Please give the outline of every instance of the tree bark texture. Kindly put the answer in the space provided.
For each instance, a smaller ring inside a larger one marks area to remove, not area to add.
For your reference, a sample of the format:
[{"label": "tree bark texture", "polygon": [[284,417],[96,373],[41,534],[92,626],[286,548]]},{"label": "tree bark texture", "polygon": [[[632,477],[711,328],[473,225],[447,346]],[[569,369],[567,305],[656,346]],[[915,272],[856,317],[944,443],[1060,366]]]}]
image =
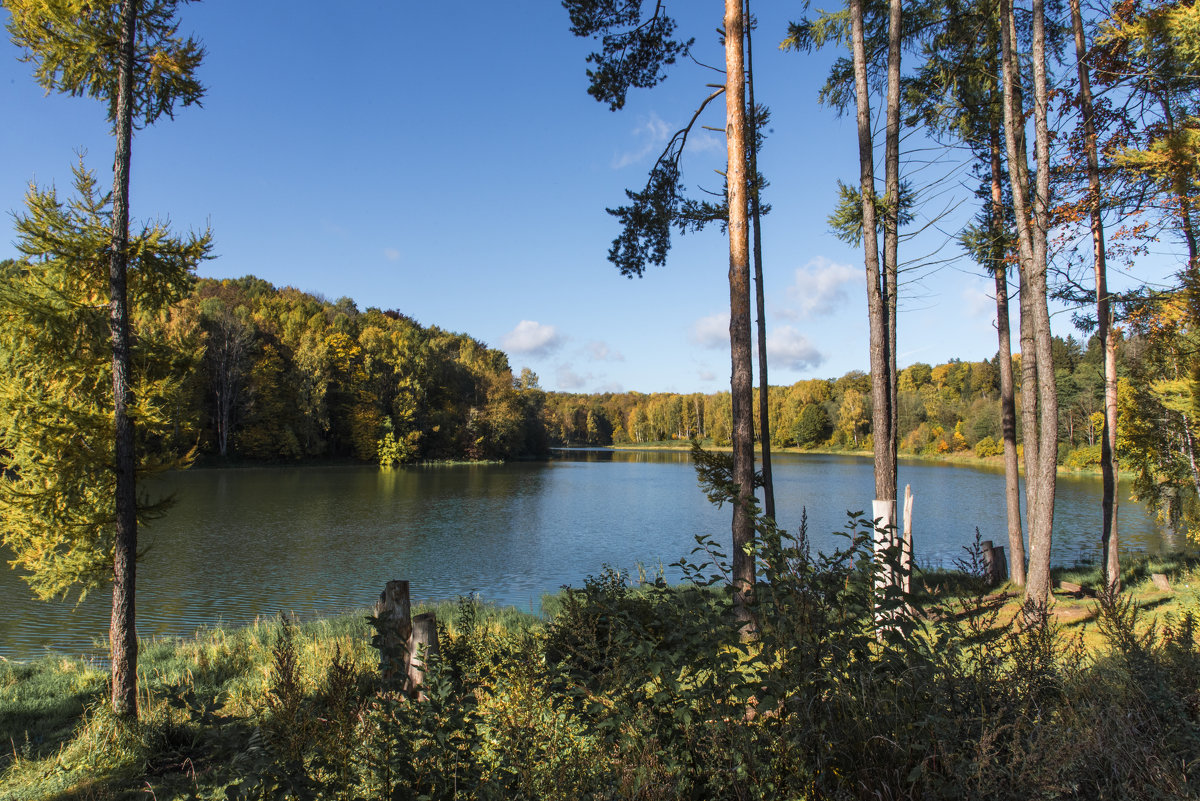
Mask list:
[{"label": "tree bark texture", "polygon": [[771,439],[769,417],[769,387],[766,337],[765,292],[762,270],[761,217],[759,176],[757,163],[758,143],[758,109],[755,101],[752,38],[752,18],[750,12],[750,0],[745,0],[744,19],[746,44],[747,86],[748,104],[751,121],[749,136],[748,170],[750,178],[749,200],[753,235],[753,269],[754,273],[759,376],[759,436],[761,451],[765,516],[775,520],[775,504],[771,455]]},{"label": "tree bark texture", "polygon": [[1120,590],[1120,570],[1118,550],[1118,505],[1117,492],[1118,470],[1116,447],[1117,417],[1117,382],[1115,358],[1116,345],[1107,286],[1105,235],[1101,207],[1101,189],[1097,140],[1089,72],[1086,62],[1087,51],[1080,4],[1080,0],[1069,0],[1080,87],[1080,109],[1084,127],[1090,213],[1090,222],[1093,250],[1098,330],[1097,335],[1104,349],[1105,426],[1101,441],[1102,496],[1102,536],[1103,568],[1106,585],[1116,591]]},{"label": "tree bark texture", "polygon": [[115,523],[114,577],[110,634],[111,660],[111,698],[115,715],[132,719],[137,716],[137,647],[135,603],[137,527],[135,478],[134,425],[129,413],[131,401],[130,373],[131,365],[127,280],[129,225],[129,193],[132,137],[134,48],[137,17],[137,0],[123,0],[120,11],[121,31],[117,93],[116,144],[112,206],[112,232],[110,262],[110,333],[113,353],[112,360],[114,406]]},{"label": "tree bark texture", "polygon": [[1022,587],[1026,584],[1025,553],[1020,505],[1019,466],[1017,448],[1014,377],[1013,372],[1007,272],[1003,236],[1002,174],[999,131],[993,128],[990,139],[991,185],[992,260],[996,294],[1001,406],[1001,421],[1005,466],[1005,490],[1012,583]]},{"label": "tree bark texture", "polygon": [[887,317],[888,423],[886,442],[891,480],[888,495],[877,495],[878,498],[895,501],[898,496],[897,477],[898,435],[898,376],[896,360],[897,346],[898,279],[898,223],[900,207],[899,148],[900,124],[902,0],[889,0],[888,54],[885,145],[885,192],[889,201],[885,207],[883,267],[883,279],[884,307]]},{"label": "tree bark texture", "polygon": [[889,328],[883,290],[878,245],[874,177],[873,147],[864,36],[863,0],[850,0],[852,54],[856,96],[856,112],[860,167],[860,192],[862,201],[864,253],[870,337],[870,360],[875,486],[875,500],[895,500],[896,478],[890,428],[892,416],[889,406],[890,386],[888,346]]},{"label": "tree bark texture", "polygon": [[1037,354],[1038,378],[1039,465],[1036,479],[1039,484],[1037,529],[1030,529],[1030,551],[1029,584],[1034,590],[1033,598],[1049,600],[1051,546],[1057,475],[1058,401],[1052,351],[1052,336],[1048,306],[1047,276],[1050,205],[1050,165],[1048,112],[1049,98],[1045,46],[1046,42],[1044,0],[1032,0],[1032,51],[1034,86],[1035,149],[1037,166],[1032,233],[1034,248],[1032,279],[1035,345]]},{"label": "tree bark texture", "polygon": [[750,266],[748,224],[744,42],[742,0],[726,0],[724,24],[726,61],[727,169],[730,256],[729,263],[733,471],[733,478],[738,487],[738,501],[734,504],[732,520],[734,612],[744,634],[753,635],[756,629],[752,612],[755,577],[754,555],[748,551],[754,540],[754,528],[750,510],[754,498],[753,391],[750,296]]},{"label": "tree bark texture", "polygon": [[1044,608],[1050,599],[1050,554],[1057,467],[1058,403],[1053,367],[1046,281],[1049,202],[1049,161],[1044,11],[1040,0],[1033,1],[1033,40],[1035,147],[1038,168],[1030,205],[1030,184],[1023,133],[1023,116],[1019,98],[1015,48],[1017,40],[1011,0],[1001,0],[1002,68],[1005,91],[1004,106],[1005,136],[1017,231],[1021,286],[1022,393],[1029,551],[1026,593],[1035,608]]}]

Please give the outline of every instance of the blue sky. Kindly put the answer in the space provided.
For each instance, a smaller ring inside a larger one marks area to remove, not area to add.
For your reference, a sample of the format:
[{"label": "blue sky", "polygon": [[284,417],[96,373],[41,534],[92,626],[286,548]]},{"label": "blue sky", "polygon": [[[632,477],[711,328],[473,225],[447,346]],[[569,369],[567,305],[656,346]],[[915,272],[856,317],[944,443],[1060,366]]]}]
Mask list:
[{"label": "blue sky", "polygon": [[[694,63],[678,64],[664,85],[632,94],[625,109],[614,113],[587,95],[584,58],[592,46],[569,35],[566,12],[554,1],[407,3],[354,0],[331,7],[328,3],[212,0],[183,7],[181,27],[203,41],[209,53],[199,73],[208,90],[202,109],[189,108],[137,135],[134,146],[132,208],[137,219],[168,218],[176,229],[213,228],[216,258],[200,268],[207,277],[251,275],[334,298],[350,296],[362,307],[396,308],[425,324],[465,332],[508,352],[514,371],[529,365],[549,390],[716,391],[729,388],[727,249],[717,230],[676,239],[668,264],[631,281],[604,259],[617,228],[603,209],[623,203],[625,187],[638,188],[669,134],[683,125],[720,75]],[[758,98],[772,108],[772,131],[760,160],[773,210],[763,224],[772,384],[837,375],[867,366],[867,320],[861,255],[830,235],[825,220],[835,201],[836,180],[858,176],[853,121],[818,105],[817,92],[833,55],[782,53],[776,48],[800,4],[759,0],[755,50]],[[105,184],[111,179],[112,144],[99,102],[42,93],[7,40],[0,48],[0,105],[8,122],[0,128],[0,209],[18,211],[30,181],[67,190],[77,150]],[[925,277],[903,289],[899,363],[991,358],[996,350],[991,282],[962,259],[913,271]],[[724,64],[715,30],[721,23],[720,3],[671,3],[703,63]],[[689,188],[720,189],[724,136],[701,130],[688,146],[683,177]],[[948,229],[973,212],[958,189],[937,202],[953,211],[939,226]],[[931,232],[901,255],[910,259],[935,248],[945,237]],[[716,102],[703,122],[723,128],[724,104]],[[15,256],[10,225],[0,240],[0,258]],[[1066,314],[1057,315],[1061,332],[1070,332]],[[957,254],[952,246],[930,262]]]}]

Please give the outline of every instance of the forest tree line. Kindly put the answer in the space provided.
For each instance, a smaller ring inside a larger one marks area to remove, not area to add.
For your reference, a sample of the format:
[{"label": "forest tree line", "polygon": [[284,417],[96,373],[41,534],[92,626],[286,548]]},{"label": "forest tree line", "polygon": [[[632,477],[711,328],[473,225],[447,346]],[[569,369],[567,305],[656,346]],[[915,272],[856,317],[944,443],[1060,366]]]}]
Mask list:
[{"label": "forest tree line", "polygon": [[181,339],[193,365],[183,405],[183,419],[192,426],[202,455],[269,461],[340,456],[389,463],[439,459],[506,459],[545,453],[546,444],[539,420],[542,392],[514,378],[506,355],[467,335],[423,326],[401,312],[371,308],[361,312],[348,297],[335,302],[291,288],[278,289],[263,280],[250,277],[233,280],[201,279],[173,313],[185,333]]},{"label": "forest tree line", "polygon": [[[901,452],[911,455],[931,455],[972,451],[983,458],[1002,452],[998,354],[990,360],[972,362],[955,359],[937,366],[918,362],[900,371],[898,393]],[[700,438],[721,447],[729,444],[731,420],[730,393],[625,393],[590,394],[548,393],[545,403],[545,423],[550,441],[557,445],[617,445]],[[767,403],[773,448],[826,448],[870,451],[872,446],[870,376],[856,369],[836,378],[803,380],[788,386],[770,386]],[[1054,338],[1056,376],[1060,394],[1060,461],[1070,459],[1075,466],[1096,465],[1098,437],[1103,427],[1103,351],[1096,336],[1084,342],[1072,336]],[[1138,353],[1142,340],[1136,337],[1120,354]],[[1016,355],[1014,373],[1019,374],[1020,355]],[[758,430],[758,389],[754,405]],[[1121,358],[1122,371],[1127,372],[1125,358]]]},{"label": "forest tree line", "polygon": [[[371,308],[361,312],[349,297],[333,301],[289,287],[279,288],[253,276],[236,279],[191,279],[181,297],[167,308],[134,307],[134,333],[139,367],[170,378],[155,401],[165,414],[152,450],[176,456],[193,454],[202,461],[245,461],[268,462],[339,458],[396,463],[424,460],[498,460],[545,454],[547,445],[540,413],[543,395],[528,374],[514,378],[506,355],[467,335],[421,325],[401,312]],[[14,283],[23,270],[18,262],[4,262],[0,269]]]}]

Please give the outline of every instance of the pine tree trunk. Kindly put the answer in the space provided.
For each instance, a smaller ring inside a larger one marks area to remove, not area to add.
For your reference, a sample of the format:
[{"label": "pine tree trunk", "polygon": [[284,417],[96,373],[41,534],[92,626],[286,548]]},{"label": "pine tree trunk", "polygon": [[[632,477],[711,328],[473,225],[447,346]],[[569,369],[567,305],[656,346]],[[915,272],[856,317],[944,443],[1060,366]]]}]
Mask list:
[{"label": "pine tree trunk", "polygon": [[771,455],[771,440],[769,418],[769,387],[766,336],[765,293],[762,270],[761,220],[759,177],[757,162],[759,127],[754,92],[754,77],[752,39],[753,22],[750,12],[750,0],[745,0],[744,19],[746,42],[747,88],[750,118],[748,171],[751,183],[749,197],[753,237],[753,265],[757,319],[756,325],[757,333],[759,378],[759,436],[761,451],[764,500],[764,510],[766,517],[775,520],[775,504]]},{"label": "pine tree trunk", "polygon": [[726,0],[724,25],[726,58],[727,166],[730,254],[729,267],[731,366],[732,434],[734,481],[738,486],[738,502],[734,504],[732,528],[733,555],[734,612],[744,636],[752,636],[756,630],[752,611],[755,577],[754,557],[748,550],[755,538],[750,509],[754,496],[753,391],[750,296],[750,267],[748,225],[745,86],[743,45],[744,39],[742,0]]},{"label": "pine tree trunk", "polygon": [[877,499],[896,501],[898,494],[897,488],[898,378],[896,359],[897,347],[898,275],[898,224],[900,205],[900,190],[899,167],[901,37],[902,31],[901,0],[889,0],[888,54],[885,147],[885,193],[889,200],[885,208],[883,268],[885,304],[887,319],[887,350],[886,359],[888,398],[887,403],[888,413],[887,446],[888,470],[891,477],[887,495],[877,495]]},{"label": "pine tree trunk", "polygon": [[1007,274],[1004,262],[1005,252],[1003,241],[1003,217],[999,131],[992,129],[990,141],[992,210],[991,215],[992,259],[996,293],[1001,405],[1001,419],[1005,466],[1005,490],[1009,545],[1010,579],[1015,585],[1023,587],[1026,581],[1025,554],[1020,508],[1019,471],[1016,436],[1016,421]]},{"label": "pine tree trunk", "polygon": [[873,151],[864,35],[863,0],[850,0],[851,42],[856,94],[856,109],[860,167],[860,189],[863,217],[863,235],[870,338],[870,360],[875,492],[876,500],[894,500],[896,483],[894,464],[889,449],[891,412],[888,404],[889,394],[888,348],[889,330],[886,305],[883,297],[878,245],[874,179]]},{"label": "pine tree trunk", "polygon": [[1057,468],[1058,404],[1052,357],[1046,281],[1049,199],[1049,161],[1044,12],[1041,0],[1033,2],[1033,40],[1035,145],[1038,168],[1032,210],[1027,201],[1030,185],[1023,138],[1023,117],[1018,98],[1015,44],[1017,40],[1011,0],[1001,0],[1002,53],[1005,135],[1018,239],[1021,285],[1022,393],[1029,550],[1026,596],[1034,609],[1044,610],[1050,599],[1050,556]]},{"label": "pine tree trunk", "polygon": [[112,239],[110,259],[110,330],[113,352],[112,361],[115,435],[116,523],[112,610],[110,633],[112,686],[111,695],[114,712],[120,717],[133,718],[137,717],[137,679],[136,670],[138,650],[135,621],[135,599],[137,527],[135,477],[134,431],[129,409],[131,401],[129,311],[127,303],[127,276],[129,221],[129,197],[133,104],[133,65],[137,9],[135,0],[123,0],[121,7],[120,60],[118,76],[116,130],[117,142],[114,164]]},{"label": "pine tree trunk", "polygon": [[1050,205],[1050,165],[1048,107],[1049,93],[1046,66],[1044,0],[1032,0],[1032,50],[1034,89],[1035,150],[1038,165],[1033,208],[1033,228],[1034,260],[1032,278],[1035,345],[1037,353],[1038,382],[1039,468],[1036,479],[1039,483],[1037,527],[1030,529],[1030,552],[1029,585],[1035,599],[1048,604],[1050,585],[1050,563],[1057,473],[1058,401],[1052,351],[1052,336],[1048,306],[1047,270]]},{"label": "pine tree trunk", "polygon": [[1117,377],[1115,370],[1115,343],[1107,284],[1106,253],[1103,221],[1101,210],[1101,190],[1097,141],[1089,73],[1086,63],[1086,44],[1079,0],[1070,0],[1070,6],[1080,88],[1080,111],[1083,118],[1089,191],[1090,225],[1093,244],[1098,330],[1098,336],[1105,353],[1105,426],[1101,441],[1102,497],[1102,534],[1103,568],[1106,585],[1116,591],[1120,590],[1120,575],[1117,516],[1118,512],[1116,438]]}]

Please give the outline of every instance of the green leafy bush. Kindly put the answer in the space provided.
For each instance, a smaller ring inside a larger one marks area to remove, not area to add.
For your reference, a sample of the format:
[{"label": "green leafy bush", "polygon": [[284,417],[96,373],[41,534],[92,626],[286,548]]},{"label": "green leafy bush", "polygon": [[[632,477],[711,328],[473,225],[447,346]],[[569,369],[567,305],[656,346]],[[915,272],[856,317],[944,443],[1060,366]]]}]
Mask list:
[{"label": "green leafy bush", "polygon": [[985,436],[976,443],[974,449],[977,457],[984,458],[1003,454],[1004,449],[1003,443],[996,440],[990,436]]},{"label": "green leafy bush", "polygon": [[1101,445],[1092,445],[1074,449],[1068,452],[1063,462],[1063,466],[1072,470],[1097,469],[1101,462]]}]

